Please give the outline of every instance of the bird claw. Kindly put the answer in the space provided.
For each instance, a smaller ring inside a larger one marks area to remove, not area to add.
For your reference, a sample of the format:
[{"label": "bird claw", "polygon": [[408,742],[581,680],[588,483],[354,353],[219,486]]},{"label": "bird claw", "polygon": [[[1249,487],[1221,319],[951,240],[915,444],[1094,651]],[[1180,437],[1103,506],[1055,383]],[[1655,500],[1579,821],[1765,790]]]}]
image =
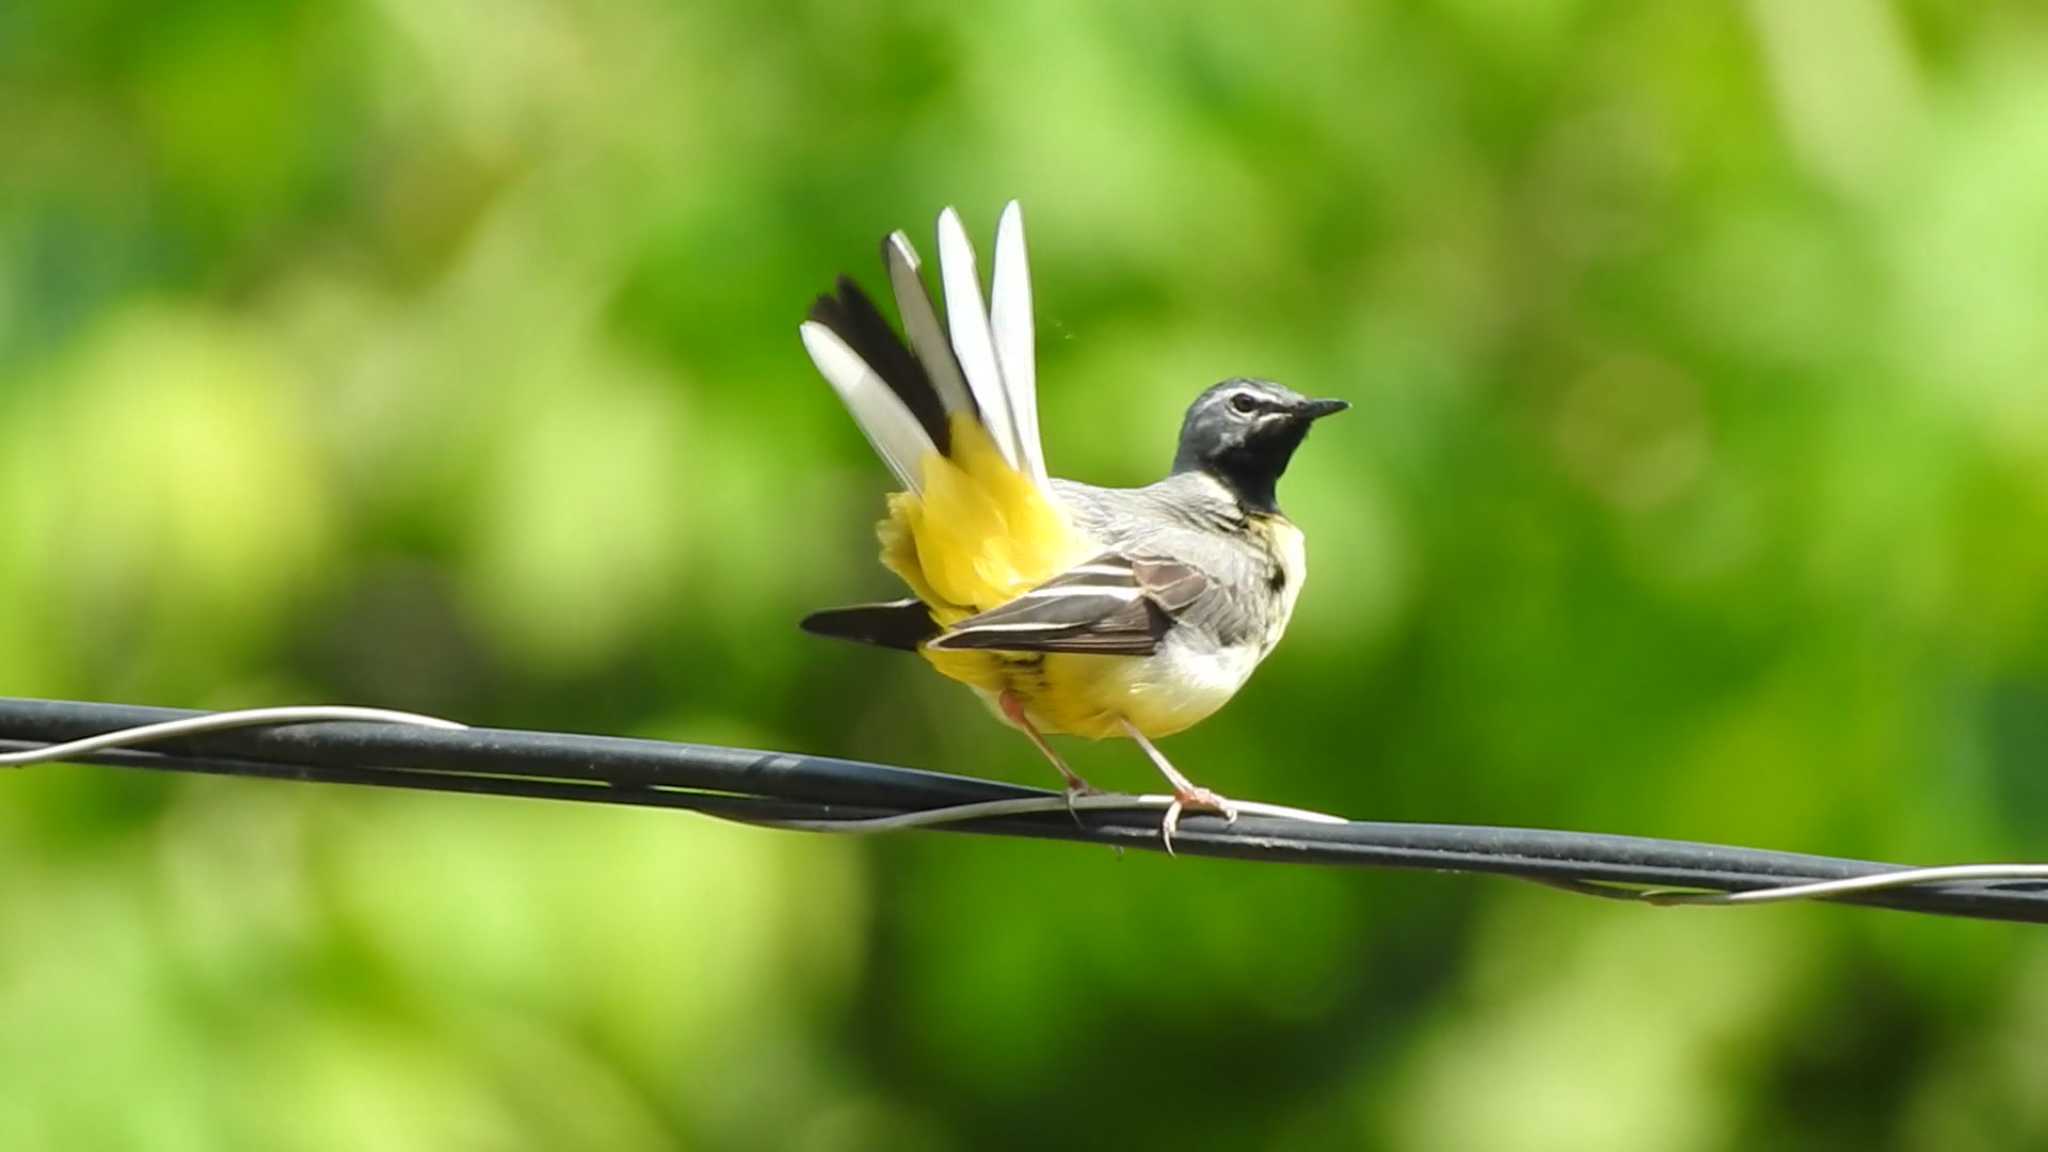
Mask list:
[{"label": "bird claw", "polygon": [[1078,828],[1086,830],[1075,802],[1079,798],[1106,794],[1077,775],[1069,774],[1064,791],[1067,810]]},{"label": "bird claw", "polygon": [[1161,832],[1164,849],[1168,855],[1176,855],[1172,842],[1181,817],[1185,811],[1206,811],[1222,816],[1226,824],[1234,824],[1239,814],[1233,802],[1207,788],[1196,786],[1176,790],[1162,821]]}]

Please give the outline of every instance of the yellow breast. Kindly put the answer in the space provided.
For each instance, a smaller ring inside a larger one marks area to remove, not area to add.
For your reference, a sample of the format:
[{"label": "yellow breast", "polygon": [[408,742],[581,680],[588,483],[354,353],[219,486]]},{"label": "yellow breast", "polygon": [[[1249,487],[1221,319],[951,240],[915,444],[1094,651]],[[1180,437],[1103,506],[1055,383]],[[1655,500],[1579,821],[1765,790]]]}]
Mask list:
[{"label": "yellow breast", "polygon": [[1282,516],[1258,516],[1251,521],[1252,530],[1265,534],[1267,547],[1274,558],[1281,578],[1277,610],[1267,623],[1260,656],[1270,652],[1277,643],[1288,624],[1306,578],[1305,537],[1299,528]]}]

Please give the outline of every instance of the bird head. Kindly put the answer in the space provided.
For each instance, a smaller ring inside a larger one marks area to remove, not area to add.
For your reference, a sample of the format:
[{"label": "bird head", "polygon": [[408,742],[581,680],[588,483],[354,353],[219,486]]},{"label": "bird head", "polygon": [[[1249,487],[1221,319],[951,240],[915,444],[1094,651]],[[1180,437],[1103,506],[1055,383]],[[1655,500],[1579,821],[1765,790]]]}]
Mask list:
[{"label": "bird head", "polygon": [[1275,486],[1314,420],[1349,408],[1344,400],[1309,398],[1271,381],[1235,377],[1207,388],[1190,406],[1183,421],[1173,472],[1200,471],[1222,482],[1247,506],[1258,511],[1276,511]]}]

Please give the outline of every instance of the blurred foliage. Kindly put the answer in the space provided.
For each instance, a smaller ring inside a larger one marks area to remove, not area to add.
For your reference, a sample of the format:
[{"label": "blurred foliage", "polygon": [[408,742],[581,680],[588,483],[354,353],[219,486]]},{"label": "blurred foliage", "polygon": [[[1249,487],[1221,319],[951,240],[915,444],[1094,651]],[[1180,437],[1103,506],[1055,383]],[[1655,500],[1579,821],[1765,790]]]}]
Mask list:
[{"label": "blurred foliage", "polygon": [[[869,536],[885,478],[794,340],[806,302],[841,269],[876,282],[875,240],[957,203],[984,238],[1003,199],[1021,197],[1033,232],[1046,434],[1059,472],[1130,484],[1162,471],[1182,404],[1214,378],[1263,373],[1357,405],[1316,435],[1282,489],[1315,561],[1292,635],[1232,708],[1171,746],[1194,776],[1230,794],[1385,818],[1581,827],[1930,862],[2048,856],[2048,19],[2030,4],[1858,0],[1236,5],[674,5],[651,0],[12,1],[0,17],[0,692],[203,707],[325,701],[402,706],[491,724],[651,735],[816,751],[1049,783],[1033,752],[916,661],[805,639],[792,623],[806,609],[888,591]],[[1189,1147],[1969,1149],[2048,1146],[2048,941],[2037,931],[1832,908],[1660,913],[1481,880],[1336,874],[936,836],[856,843],[743,830],[669,814],[63,769],[0,780],[0,1148],[41,1149],[473,1149]],[[1081,769],[1119,787],[1149,781],[1129,747],[1074,748]]]}]

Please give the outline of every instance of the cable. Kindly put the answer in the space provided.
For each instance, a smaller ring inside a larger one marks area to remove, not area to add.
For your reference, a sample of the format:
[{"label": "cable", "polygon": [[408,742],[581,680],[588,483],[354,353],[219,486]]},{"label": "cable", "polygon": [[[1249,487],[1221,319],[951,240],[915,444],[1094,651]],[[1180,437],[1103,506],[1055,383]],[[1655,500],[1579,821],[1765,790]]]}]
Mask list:
[{"label": "cable", "polygon": [[[0,768],[66,759],[138,769],[685,809],[760,826],[845,834],[920,829],[1086,842],[1160,851],[1159,816],[1170,796],[1077,796],[992,781],[848,760],[624,738],[467,727],[415,714],[344,708],[284,709],[207,713],[108,704],[0,698]],[[1819,899],[1955,916],[2048,923],[2048,865],[1959,865],[1910,871],[1898,865],[1642,837],[1517,828],[1354,821],[1279,806],[1244,804],[1236,822],[1198,815],[1185,819],[1173,842],[1180,854],[1263,861],[1507,875],[1583,894],[1658,904],[1748,904],[1790,899]]]}]

